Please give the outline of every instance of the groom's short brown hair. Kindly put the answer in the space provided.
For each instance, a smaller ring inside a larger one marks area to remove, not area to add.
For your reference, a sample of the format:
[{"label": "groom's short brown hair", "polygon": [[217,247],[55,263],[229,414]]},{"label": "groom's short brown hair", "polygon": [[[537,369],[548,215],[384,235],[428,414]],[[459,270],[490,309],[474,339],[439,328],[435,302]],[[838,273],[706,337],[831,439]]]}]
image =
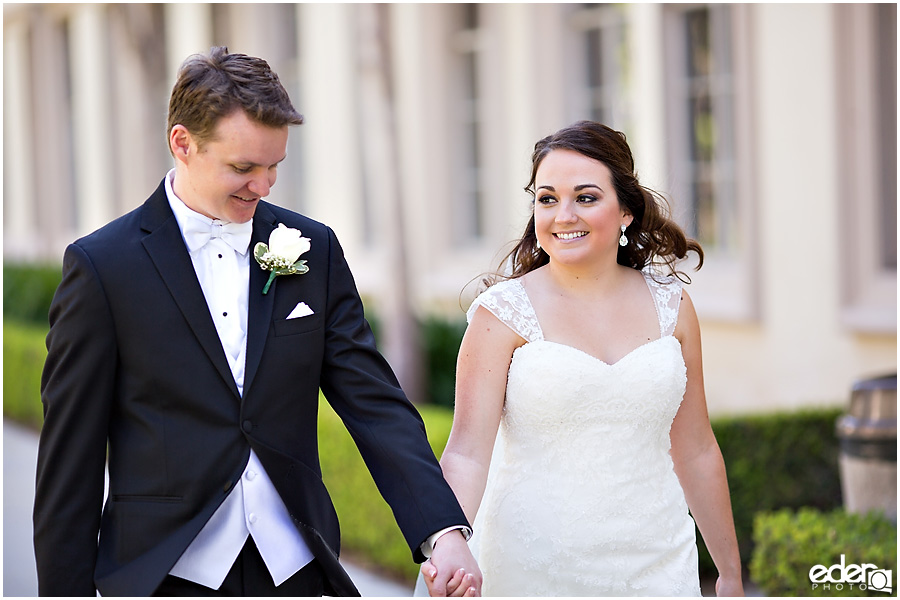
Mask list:
[{"label": "groom's short brown hair", "polygon": [[277,127],[302,124],[304,118],[293,106],[287,93],[276,74],[265,60],[238,53],[229,53],[225,46],[214,47],[206,54],[195,54],[188,57],[180,67],[170,98],[167,122],[167,136],[175,125],[182,124],[201,145],[213,138],[215,128],[220,119],[239,109],[243,110],[251,119],[263,125]]}]

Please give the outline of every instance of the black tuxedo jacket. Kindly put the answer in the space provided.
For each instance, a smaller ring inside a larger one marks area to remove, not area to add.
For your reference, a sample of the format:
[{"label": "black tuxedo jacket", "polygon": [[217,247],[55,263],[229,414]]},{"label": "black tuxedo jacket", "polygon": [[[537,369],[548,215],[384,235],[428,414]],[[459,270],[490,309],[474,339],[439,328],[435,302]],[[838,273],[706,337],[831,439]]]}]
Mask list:
[{"label": "black tuxedo jacket", "polygon": [[[268,276],[251,257],[248,327],[244,396],[240,397],[163,184],[139,208],[69,246],[65,254],[62,279],[51,308],[47,359],[41,383],[45,419],[39,447],[34,515],[34,542],[41,595],[140,596],[152,593],[241,476],[253,447],[326,575],[327,595],[359,595],[338,561],[340,541],[337,516],[321,478],[317,441],[318,389],[345,422],[418,562],[424,559],[417,548],[434,531],[467,522],[427,442],[423,423],[375,346],[353,279],[336,237],[327,226],[262,201],[255,212],[251,250],[281,222],[311,239],[307,273],[276,277],[267,295],[261,294]],[[290,321],[285,318],[299,302],[306,302],[315,314]],[[109,462],[109,495],[103,506],[104,465]]]}]

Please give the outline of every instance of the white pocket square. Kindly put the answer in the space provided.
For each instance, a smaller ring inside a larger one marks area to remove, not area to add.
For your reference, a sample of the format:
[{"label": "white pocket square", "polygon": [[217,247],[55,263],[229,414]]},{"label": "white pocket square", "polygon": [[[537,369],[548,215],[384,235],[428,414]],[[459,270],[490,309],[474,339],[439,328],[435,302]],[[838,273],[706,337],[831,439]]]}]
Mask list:
[{"label": "white pocket square", "polygon": [[287,319],[293,319],[308,316],[314,314],[313,312],[305,302],[299,302],[287,317]]}]

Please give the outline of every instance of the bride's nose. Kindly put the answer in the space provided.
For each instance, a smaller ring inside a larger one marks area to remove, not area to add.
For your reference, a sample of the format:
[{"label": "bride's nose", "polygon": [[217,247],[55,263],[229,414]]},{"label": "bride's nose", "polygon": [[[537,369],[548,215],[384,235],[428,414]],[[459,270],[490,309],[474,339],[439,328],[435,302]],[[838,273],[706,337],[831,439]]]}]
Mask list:
[{"label": "bride's nose", "polygon": [[575,209],[574,202],[566,200],[559,202],[555,218],[555,222],[559,224],[570,223],[577,221],[577,216],[575,213]]}]

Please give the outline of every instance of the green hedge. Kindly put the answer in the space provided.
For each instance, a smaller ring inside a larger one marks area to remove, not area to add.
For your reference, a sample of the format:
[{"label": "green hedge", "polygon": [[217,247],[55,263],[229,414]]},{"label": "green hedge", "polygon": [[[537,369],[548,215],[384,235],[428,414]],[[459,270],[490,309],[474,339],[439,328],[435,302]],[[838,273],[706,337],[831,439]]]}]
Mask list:
[{"label": "green hedge", "polygon": [[4,320],[3,327],[3,411],[4,415],[38,430],[43,422],[43,413],[40,398],[40,383],[43,366],[47,353],[44,341],[49,327]]},{"label": "green hedge", "polygon": [[3,270],[3,312],[4,320],[14,320],[38,324],[48,324],[48,314],[53,295],[61,280],[61,265],[29,265],[4,263]]},{"label": "green hedge", "polygon": [[[319,449],[324,481],[330,493],[340,520],[342,539],[342,553],[353,558],[356,562],[371,566],[412,583],[418,573],[418,566],[413,563],[410,551],[387,504],[382,499],[352,439],[341,421],[324,399],[320,404],[319,429]],[[452,412],[440,407],[419,406],[418,409],[424,420],[428,437],[435,454],[439,456],[447,442],[452,422]]]},{"label": "green hedge", "polygon": [[[835,423],[842,410],[829,408],[762,415],[712,419],[712,425],[726,464],[736,530],[743,565],[749,564],[753,548],[753,521],[758,512],[786,508],[813,507],[826,510],[842,506],[838,463],[838,442],[835,435]],[[715,575],[715,567],[698,532],[701,574]]]},{"label": "green hedge", "polygon": [[457,356],[466,325],[465,321],[453,321],[431,318],[421,323],[426,358],[425,371],[424,375],[427,387],[427,397],[429,403],[447,408],[453,408],[455,395],[455,380]]},{"label": "green hedge", "polygon": [[808,507],[795,512],[787,509],[775,512],[758,514],[755,520],[754,535],[755,547],[750,565],[751,578],[768,596],[848,596],[885,595],[882,591],[864,590],[857,584],[843,583],[840,587],[835,583],[843,579],[837,568],[831,574],[835,581],[828,585],[826,580],[814,587],[810,579],[810,570],[818,564],[828,569],[841,563],[843,554],[844,566],[869,564],[897,573],[897,526],[878,514],[862,516],[847,513],[841,509],[824,513]]}]

